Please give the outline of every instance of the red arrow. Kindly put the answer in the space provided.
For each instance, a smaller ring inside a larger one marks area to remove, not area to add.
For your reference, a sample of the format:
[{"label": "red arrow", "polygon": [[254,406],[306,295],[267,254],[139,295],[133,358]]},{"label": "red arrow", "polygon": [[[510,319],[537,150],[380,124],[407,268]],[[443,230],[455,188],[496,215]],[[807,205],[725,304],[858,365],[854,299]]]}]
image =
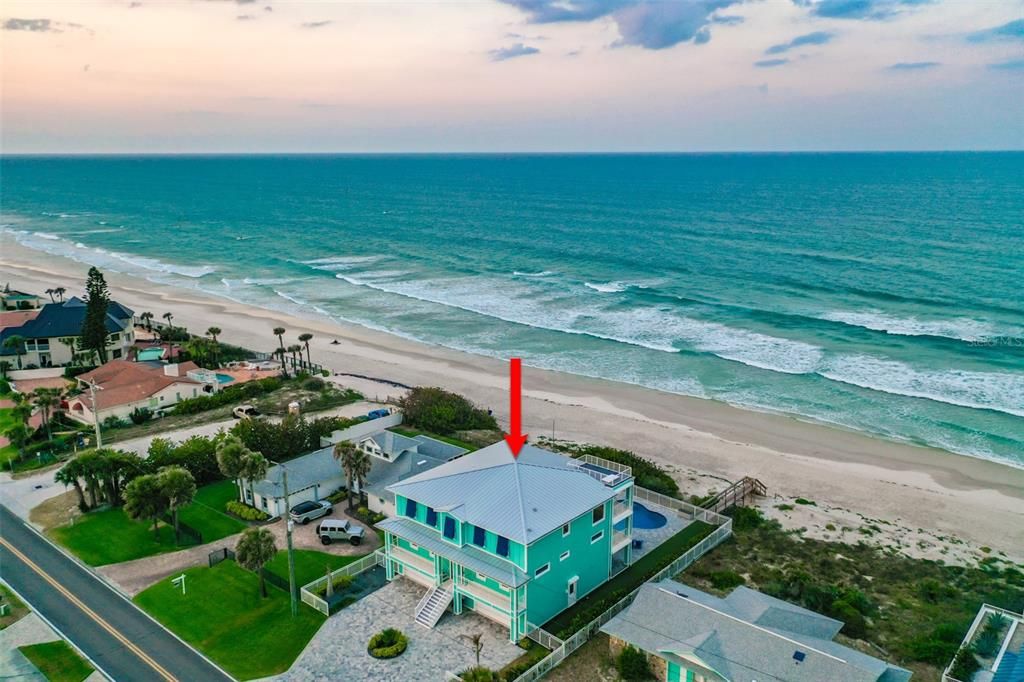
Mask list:
[{"label": "red arrow", "polygon": [[522,434],[521,393],[521,358],[510,358],[510,433],[505,434],[505,440],[516,459],[527,439],[527,434]]}]

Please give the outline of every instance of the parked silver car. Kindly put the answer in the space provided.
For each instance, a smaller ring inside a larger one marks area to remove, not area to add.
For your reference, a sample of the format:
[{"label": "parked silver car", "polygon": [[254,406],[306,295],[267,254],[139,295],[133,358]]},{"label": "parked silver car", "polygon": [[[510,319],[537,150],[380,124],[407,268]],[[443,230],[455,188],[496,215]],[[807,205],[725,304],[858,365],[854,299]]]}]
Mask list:
[{"label": "parked silver car", "polygon": [[289,513],[291,519],[296,523],[305,524],[314,519],[329,515],[333,512],[333,507],[331,503],[325,500],[317,501],[304,501],[292,507]]},{"label": "parked silver car", "polygon": [[323,545],[328,545],[337,540],[347,540],[353,545],[359,545],[363,538],[365,532],[363,528],[354,524],[347,519],[326,519],[317,526],[316,531]]}]

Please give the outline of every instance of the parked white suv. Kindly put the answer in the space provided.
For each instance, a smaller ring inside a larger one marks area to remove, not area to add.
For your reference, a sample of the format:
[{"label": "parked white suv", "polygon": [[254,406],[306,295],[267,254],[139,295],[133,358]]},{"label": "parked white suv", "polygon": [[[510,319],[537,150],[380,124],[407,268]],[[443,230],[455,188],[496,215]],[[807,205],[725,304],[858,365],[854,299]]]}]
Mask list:
[{"label": "parked white suv", "polygon": [[335,540],[347,540],[353,545],[359,545],[363,538],[365,532],[363,528],[354,524],[347,519],[326,519],[317,526],[316,530],[317,534],[320,538],[322,544],[327,545],[331,544]]}]

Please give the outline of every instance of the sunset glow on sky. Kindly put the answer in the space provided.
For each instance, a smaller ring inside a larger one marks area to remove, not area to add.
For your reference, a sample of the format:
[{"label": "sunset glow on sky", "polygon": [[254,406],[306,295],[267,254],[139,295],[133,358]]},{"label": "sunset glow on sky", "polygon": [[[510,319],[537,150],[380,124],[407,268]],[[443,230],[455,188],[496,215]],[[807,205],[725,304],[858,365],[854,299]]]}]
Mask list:
[{"label": "sunset glow on sky", "polygon": [[475,0],[471,2],[286,2],[279,0],[8,1],[2,4],[2,141],[4,152],[539,151],[885,149],[1024,149],[1024,2],[889,0],[680,0],[672,3],[637,0]]}]

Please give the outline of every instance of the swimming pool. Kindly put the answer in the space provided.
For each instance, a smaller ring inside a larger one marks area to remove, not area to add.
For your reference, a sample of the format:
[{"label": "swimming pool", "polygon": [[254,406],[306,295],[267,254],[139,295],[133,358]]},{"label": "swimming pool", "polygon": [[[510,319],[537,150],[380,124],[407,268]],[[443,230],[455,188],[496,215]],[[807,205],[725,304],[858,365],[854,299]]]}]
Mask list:
[{"label": "swimming pool", "polygon": [[219,384],[223,385],[235,381],[235,378],[230,375],[219,373],[215,373]]},{"label": "swimming pool", "polygon": [[139,350],[137,354],[137,361],[150,361],[162,359],[165,349],[161,347],[153,347],[149,348],[144,348]]},{"label": "swimming pool", "polygon": [[[633,503],[633,529],[653,529],[660,528],[666,525],[668,519],[663,515],[649,509],[637,502]],[[618,530],[624,530],[626,521],[621,521],[614,527]]]}]

